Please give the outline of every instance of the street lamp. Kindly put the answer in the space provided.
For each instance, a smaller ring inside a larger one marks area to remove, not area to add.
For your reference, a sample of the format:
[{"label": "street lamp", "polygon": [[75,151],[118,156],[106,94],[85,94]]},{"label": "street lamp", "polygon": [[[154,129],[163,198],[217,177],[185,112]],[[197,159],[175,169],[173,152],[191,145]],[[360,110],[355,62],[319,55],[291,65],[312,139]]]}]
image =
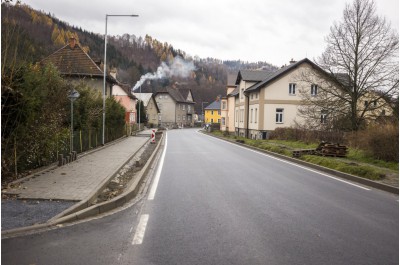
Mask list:
[{"label": "street lamp", "polygon": [[105,96],[106,88],[106,62],[107,42],[107,25],[108,17],[138,17],[138,15],[107,15],[106,13],[105,22],[105,43],[104,60],[103,87],[103,118],[102,137],[102,145],[106,144],[105,143],[105,117],[106,113],[105,108],[105,104],[106,94]]},{"label": "street lamp", "polygon": [[73,151],[73,102],[80,96],[79,92],[74,89],[73,88],[68,96],[69,100],[70,98],[71,104],[71,134],[70,149],[70,153],[74,152]]}]

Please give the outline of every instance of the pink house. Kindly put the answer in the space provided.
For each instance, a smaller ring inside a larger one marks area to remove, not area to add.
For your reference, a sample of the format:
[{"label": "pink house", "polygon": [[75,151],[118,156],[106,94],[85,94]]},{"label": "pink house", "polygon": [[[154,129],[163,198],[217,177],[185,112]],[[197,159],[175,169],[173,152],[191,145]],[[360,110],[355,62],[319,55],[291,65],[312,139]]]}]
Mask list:
[{"label": "pink house", "polygon": [[[132,124],[136,124],[136,108],[137,98],[131,93],[129,85],[123,84],[117,80],[117,84],[114,84],[112,88],[112,94],[113,96],[116,100],[118,102],[124,107],[126,111],[125,118],[126,123]],[[116,79],[116,73],[117,72],[113,71],[109,74]]]}]

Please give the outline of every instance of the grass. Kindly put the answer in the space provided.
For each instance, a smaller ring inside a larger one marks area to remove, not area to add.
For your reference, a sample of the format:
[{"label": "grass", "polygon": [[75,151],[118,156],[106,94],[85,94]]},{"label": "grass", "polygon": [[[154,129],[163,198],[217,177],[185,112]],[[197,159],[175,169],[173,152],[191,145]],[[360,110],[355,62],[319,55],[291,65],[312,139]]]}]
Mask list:
[{"label": "grass", "polygon": [[[398,162],[389,162],[373,159],[372,157],[362,150],[350,148],[347,158],[326,157],[310,155],[301,156],[300,159],[307,162],[319,165],[346,173],[373,180],[380,180],[386,177],[387,174],[396,175],[398,176],[398,168],[399,170]],[[318,145],[318,143],[306,143],[298,141],[276,140],[259,140],[247,139],[243,137],[239,137],[225,134],[219,131],[215,131],[211,134],[221,137],[227,138],[233,140],[242,140],[245,144],[265,150],[291,157],[292,157],[292,151],[298,149],[315,149]]]}]

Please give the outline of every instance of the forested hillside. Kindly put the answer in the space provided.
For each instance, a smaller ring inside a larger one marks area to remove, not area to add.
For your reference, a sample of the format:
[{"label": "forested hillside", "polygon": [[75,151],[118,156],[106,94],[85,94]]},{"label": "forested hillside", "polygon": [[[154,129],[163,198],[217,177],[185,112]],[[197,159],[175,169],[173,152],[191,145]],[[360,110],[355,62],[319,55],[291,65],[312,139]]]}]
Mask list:
[{"label": "forested hillside", "polygon": [[[119,80],[132,86],[138,81],[143,74],[155,71],[161,62],[170,60],[178,55],[189,61],[194,61],[196,69],[188,78],[177,78],[147,82],[142,87],[142,92],[155,92],[159,86],[166,86],[176,82],[192,90],[196,101],[196,110],[200,112],[202,101],[212,102],[219,94],[224,96],[228,73],[234,73],[241,69],[274,68],[271,64],[264,62],[251,63],[238,60],[224,61],[212,58],[202,58],[189,56],[186,52],[175,48],[169,43],[160,41],[148,35],[143,37],[125,34],[121,36],[109,36],[107,51],[107,69],[116,68]],[[79,27],[71,26],[66,22],[61,21],[50,14],[35,10],[26,5],[20,4],[15,5],[2,3],[2,54],[3,60],[13,60],[17,62],[34,63],[39,61],[51,54],[66,44],[70,36],[75,36],[94,61],[103,61],[104,55],[104,35],[89,32]],[[17,54],[11,54],[7,52],[7,48],[11,43],[19,47]]]}]

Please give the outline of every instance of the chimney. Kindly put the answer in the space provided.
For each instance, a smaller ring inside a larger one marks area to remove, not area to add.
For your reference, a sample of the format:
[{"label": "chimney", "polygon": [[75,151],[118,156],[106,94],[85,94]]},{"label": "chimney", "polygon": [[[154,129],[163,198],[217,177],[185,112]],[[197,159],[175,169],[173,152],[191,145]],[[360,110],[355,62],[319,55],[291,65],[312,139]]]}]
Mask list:
[{"label": "chimney", "polygon": [[296,61],[292,58],[290,62],[288,63],[293,64],[297,62],[298,61]]},{"label": "chimney", "polygon": [[69,40],[69,45],[71,49],[74,49],[76,44],[77,44],[77,42],[75,38],[76,37],[70,37]]}]

